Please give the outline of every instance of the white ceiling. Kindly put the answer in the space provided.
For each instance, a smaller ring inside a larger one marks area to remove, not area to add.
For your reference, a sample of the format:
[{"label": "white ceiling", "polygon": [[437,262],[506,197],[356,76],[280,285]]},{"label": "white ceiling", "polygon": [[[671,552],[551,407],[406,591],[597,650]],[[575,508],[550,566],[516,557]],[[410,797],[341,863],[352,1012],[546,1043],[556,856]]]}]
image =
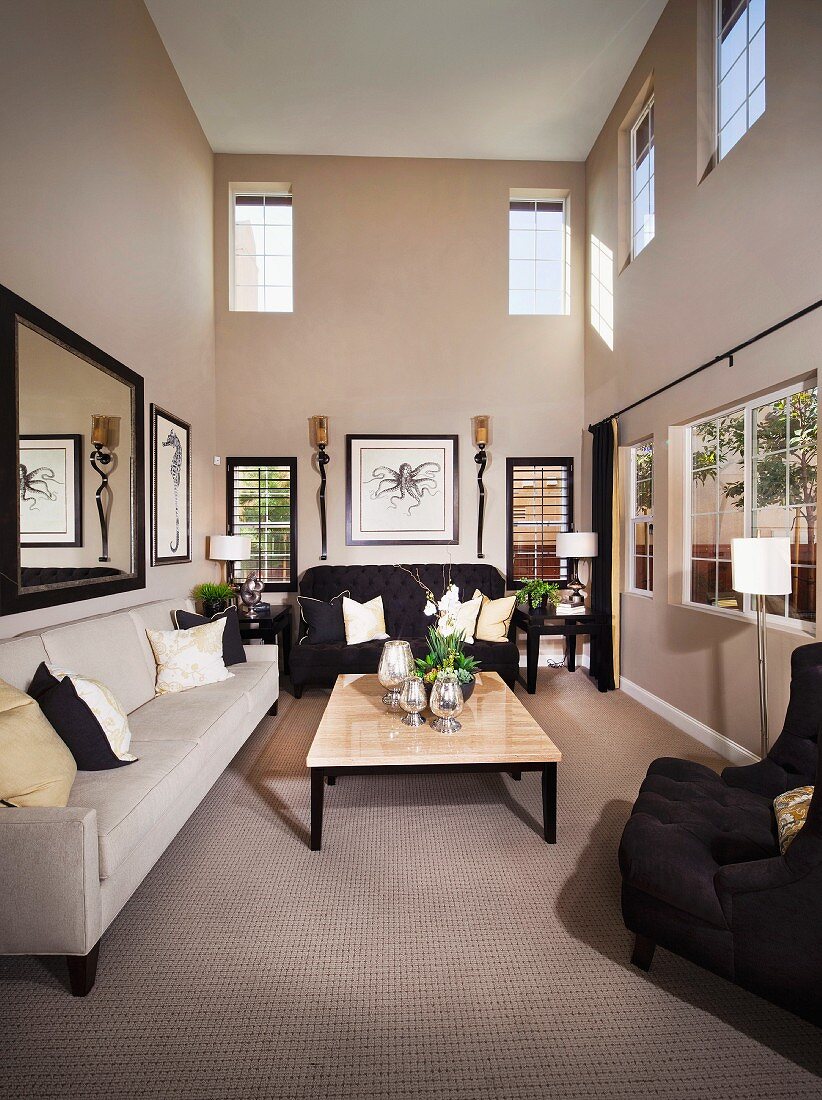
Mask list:
[{"label": "white ceiling", "polygon": [[218,152],[279,153],[546,160],[584,160],[667,0],[145,0],[212,148]]}]

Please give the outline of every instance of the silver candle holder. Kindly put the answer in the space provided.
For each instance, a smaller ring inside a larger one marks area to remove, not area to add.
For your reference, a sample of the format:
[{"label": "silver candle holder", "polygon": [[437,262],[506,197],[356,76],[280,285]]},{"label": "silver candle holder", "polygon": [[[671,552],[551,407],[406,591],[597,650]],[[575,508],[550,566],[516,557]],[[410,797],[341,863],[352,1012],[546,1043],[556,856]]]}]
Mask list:
[{"label": "silver candle holder", "polygon": [[441,673],[433,685],[430,703],[431,710],[436,717],[431,723],[432,727],[440,733],[449,734],[459,731],[462,727],[456,719],[462,712],[464,705],[464,700],[461,685],[456,675],[452,673]]},{"label": "silver candle holder", "polygon": [[382,700],[388,709],[396,711],[400,709],[400,701],[401,689],[404,682],[413,672],[413,660],[410,646],[407,641],[399,640],[388,640],[384,645],[380,659],[378,670],[379,684],[388,689]]},{"label": "silver candle holder", "polygon": [[426,724],[421,712],[427,707],[427,695],[422,678],[417,675],[412,675],[405,680],[402,686],[400,697],[400,706],[406,713],[402,721],[406,726],[417,727]]}]

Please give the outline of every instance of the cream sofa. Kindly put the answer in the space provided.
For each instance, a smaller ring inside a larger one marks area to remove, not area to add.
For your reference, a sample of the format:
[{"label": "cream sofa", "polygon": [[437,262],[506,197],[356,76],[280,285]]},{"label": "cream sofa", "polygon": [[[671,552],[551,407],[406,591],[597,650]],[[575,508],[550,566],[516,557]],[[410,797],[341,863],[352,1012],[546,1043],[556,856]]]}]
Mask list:
[{"label": "cream sofa", "polygon": [[48,661],[106,683],[128,712],[136,763],[108,771],[77,773],[67,807],[0,809],[0,954],[67,955],[72,994],[83,996],[94,984],[100,938],[245,741],[268,712],[276,714],[279,686],[277,646],[245,646],[248,663],[232,666],[232,679],[179,693],[154,697],[155,665],[145,629],[172,629],[171,611],[184,607],[194,610],[189,599],[144,604],[128,610],[58,626],[0,643],[0,678],[25,691],[41,661]]}]

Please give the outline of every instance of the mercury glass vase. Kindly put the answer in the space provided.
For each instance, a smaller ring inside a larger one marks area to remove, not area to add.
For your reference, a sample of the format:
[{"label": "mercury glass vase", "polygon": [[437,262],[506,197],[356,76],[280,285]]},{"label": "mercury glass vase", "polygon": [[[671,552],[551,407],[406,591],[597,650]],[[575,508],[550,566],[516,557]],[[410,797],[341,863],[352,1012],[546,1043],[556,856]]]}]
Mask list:
[{"label": "mercury glass vase", "polygon": [[462,689],[457,676],[452,673],[441,674],[435,682],[431,694],[430,707],[436,719],[431,722],[432,727],[439,732],[449,734],[459,731],[462,727],[456,719],[463,709],[464,703]]},{"label": "mercury glass vase", "polygon": [[427,696],[423,680],[417,675],[412,675],[405,680],[402,686],[400,697],[400,706],[406,713],[402,723],[412,727],[417,727],[426,723],[421,713],[427,705]]},{"label": "mercury glass vase", "polygon": [[388,689],[382,701],[390,710],[400,710],[400,694],[403,683],[413,672],[413,661],[409,642],[401,640],[389,640],[384,645],[380,659],[378,670],[378,677],[381,685]]}]

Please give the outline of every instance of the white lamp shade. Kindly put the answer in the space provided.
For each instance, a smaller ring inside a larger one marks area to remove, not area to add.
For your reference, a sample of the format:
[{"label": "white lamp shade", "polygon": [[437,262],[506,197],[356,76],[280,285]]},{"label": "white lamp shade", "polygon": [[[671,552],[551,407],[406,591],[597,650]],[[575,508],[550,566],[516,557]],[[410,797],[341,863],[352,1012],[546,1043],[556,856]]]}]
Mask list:
[{"label": "white lamp shade", "polygon": [[732,582],[734,590],[743,593],[761,595],[785,595],[791,592],[790,540],[785,537],[767,538],[733,538],[731,546],[732,568]]},{"label": "white lamp shade", "polygon": [[559,533],[556,542],[557,556],[561,558],[586,559],[595,558],[598,553],[598,537],[596,532],[581,532],[572,531]]},{"label": "white lamp shade", "polygon": [[247,536],[227,535],[211,535],[209,541],[209,559],[219,561],[238,561],[251,557],[251,538]]}]

